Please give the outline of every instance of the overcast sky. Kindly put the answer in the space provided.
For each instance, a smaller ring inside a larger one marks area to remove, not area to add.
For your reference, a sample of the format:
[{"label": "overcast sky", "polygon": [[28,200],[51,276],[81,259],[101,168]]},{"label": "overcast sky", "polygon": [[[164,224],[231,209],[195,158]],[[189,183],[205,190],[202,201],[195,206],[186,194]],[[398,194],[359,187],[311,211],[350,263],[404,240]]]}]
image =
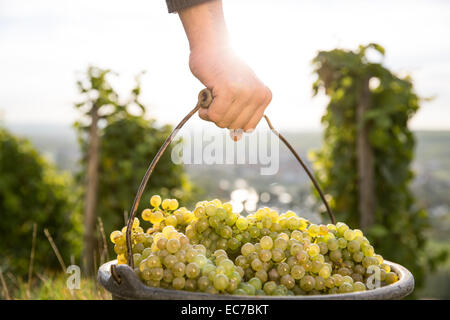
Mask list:
[{"label": "overcast sky", "polygon": [[[77,101],[76,78],[91,64],[112,69],[121,75],[113,83],[120,92],[127,92],[133,84],[133,75],[142,70],[148,71],[143,78],[143,102],[149,106],[148,113],[162,122],[176,123],[195,105],[197,93],[203,86],[191,75],[188,66],[188,44],[177,14],[168,14],[164,0],[132,0],[127,1],[97,0],[64,1],[60,0],[0,0],[0,117],[7,123],[32,123],[71,124],[78,116],[72,104]],[[434,101],[422,103],[422,108],[411,123],[413,129],[450,130],[450,1],[385,1],[267,0],[224,0],[226,18],[234,48],[248,63],[273,92],[273,101],[267,112],[275,126],[281,129],[316,130],[321,128],[320,119],[327,101],[323,96],[312,98],[311,85],[314,79],[310,62],[319,50],[327,50],[338,47],[355,49],[359,44],[378,42],[386,48],[385,64],[399,74],[412,74],[418,94],[428,97],[435,96]],[[204,125],[198,118],[192,126]]]}]

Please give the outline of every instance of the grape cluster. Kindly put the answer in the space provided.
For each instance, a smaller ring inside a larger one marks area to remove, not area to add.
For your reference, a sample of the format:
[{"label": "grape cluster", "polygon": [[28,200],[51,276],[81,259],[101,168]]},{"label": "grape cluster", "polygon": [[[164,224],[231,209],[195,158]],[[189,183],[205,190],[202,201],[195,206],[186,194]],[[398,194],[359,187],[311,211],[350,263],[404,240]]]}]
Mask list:
[{"label": "grape cluster", "polygon": [[[231,203],[222,203],[219,199],[198,202],[193,211],[179,205],[177,199],[163,199],[156,194],[149,199],[151,207],[142,211],[142,219],[151,223],[151,227],[144,231],[138,218],[133,221],[132,230],[132,249],[136,275],[148,286],[180,290],[243,295],[301,295],[346,293],[367,290],[396,282],[398,277],[375,251],[362,231],[357,229],[352,230],[344,223],[318,225],[300,217],[290,210],[281,214],[269,208],[262,208],[246,217],[234,212]],[[118,264],[126,264],[127,260],[125,239],[126,227],[121,230],[112,232],[110,237],[117,255]]]}]

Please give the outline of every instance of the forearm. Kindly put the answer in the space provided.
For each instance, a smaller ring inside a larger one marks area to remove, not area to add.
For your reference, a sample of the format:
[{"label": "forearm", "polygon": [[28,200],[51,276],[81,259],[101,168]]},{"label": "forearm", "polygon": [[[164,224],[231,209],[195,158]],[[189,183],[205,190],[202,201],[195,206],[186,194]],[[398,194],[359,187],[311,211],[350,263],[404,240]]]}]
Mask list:
[{"label": "forearm", "polygon": [[181,20],[188,39],[191,52],[215,49],[224,49],[229,46],[228,35],[223,12],[221,0],[213,0],[181,10],[178,14]]}]

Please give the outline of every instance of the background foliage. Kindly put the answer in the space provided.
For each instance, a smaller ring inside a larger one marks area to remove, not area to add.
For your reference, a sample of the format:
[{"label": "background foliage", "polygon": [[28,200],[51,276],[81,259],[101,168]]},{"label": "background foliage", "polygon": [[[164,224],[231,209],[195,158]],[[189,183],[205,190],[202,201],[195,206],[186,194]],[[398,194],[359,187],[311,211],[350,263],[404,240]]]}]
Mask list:
[{"label": "background foliage", "polygon": [[0,250],[1,254],[0,267],[4,270],[9,271],[18,276],[24,276],[28,271],[32,241],[33,222],[37,224],[37,230],[35,258],[35,270],[39,272],[46,268],[61,268],[43,232],[44,227],[48,229],[65,261],[69,261],[70,256],[78,257],[80,252],[80,245],[81,225],[80,212],[77,208],[74,186],[69,175],[57,173],[55,167],[42,157],[29,141],[12,136],[5,128],[0,128],[0,211],[1,215],[0,232],[3,236],[0,242]]},{"label": "background foliage", "polygon": [[438,261],[444,258],[441,253],[431,257],[426,251],[426,239],[425,234],[429,226],[427,213],[416,205],[409,189],[410,183],[414,176],[410,166],[414,156],[415,141],[407,123],[419,108],[419,98],[414,91],[412,81],[409,77],[401,78],[391,72],[381,64],[369,61],[368,55],[376,53],[380,57],[384,55],[384,50],[379,44],[371,44],[352,51],[339,49],[319,52],[313,61],[318,79],[312,86],[316,95],[322,87],[330,99],[326,112],[322,119],[325,129],[323,138],[324,142],[322,149],[312,154],[312,158],[320,184],[332,197],[330,204],[338,220],[347,221],[351,227],[355,228],[359,226],[357,171],[356,139],[358,130],[356,123],[356,109],[362,81],[366,77],[370,78],[370,109],[365,115],[366,124],[370,126],[370,142],[375,158],[375,188],[376,210],[375,224],[366,232],[377,251],[386,258],[404,265],[415,275],[416,286],[420,287],[424,283],[425,274],[429,268],[433,268]]},{"label": "background foliage", "polygon": [[[100,110],[102,122],[99,129],[100,141],[99,191],[97,215],[103,220],[107,234],[113,230],[120,228],[124,225],[124,212],[130,210],[139,185],[148,166],[156,153],[172,130],[171,126],[167,125],[159,126],[154,119],[146,119],[144,115],[146,108],[139,100],[141,89],[138,75],[136,79],[136,84],[127,98],[121,98],[108,81],[108,77],[112,75],[111,71],[90,66],[85,77],[78,82],[81,93],[86,97],[85,101],[76,106],[82,111],[85,106],[96,103],[102,106]],[[164,197],[174,197],[186,202],[192,195],[193,189],[185,175],[183,167],[172,162],[170,157],[172,146],[169,146],[152,175],[141,202],[140,209],[148,205],[151,194],[157,193]],[[75,124],[77,129],[82,153],[77,181],[82,184],[86,175],[86,163],[87,149],[89,138],[87,134],[89,119],[84,118]],[[84,113],[87,118],[90,113]]]}]

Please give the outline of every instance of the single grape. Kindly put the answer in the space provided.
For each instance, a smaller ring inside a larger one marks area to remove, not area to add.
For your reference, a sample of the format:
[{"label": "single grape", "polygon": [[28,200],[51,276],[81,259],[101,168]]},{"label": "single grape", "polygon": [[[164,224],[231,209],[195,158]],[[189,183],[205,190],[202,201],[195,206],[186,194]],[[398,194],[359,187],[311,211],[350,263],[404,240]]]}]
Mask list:
[{"label": "single grape", "polygon": [[224,292],[227,287],[229,283],[229,280],[227,276],[223,274],[216,274],[214,278],[214,279],[213,283],[216,290]]},{"label": "single grape", "polygon": [[305,275],[300,281],[300,287],[302,290],[307,292],[313,290],[315,287],[315,278],[309,275]]}]

